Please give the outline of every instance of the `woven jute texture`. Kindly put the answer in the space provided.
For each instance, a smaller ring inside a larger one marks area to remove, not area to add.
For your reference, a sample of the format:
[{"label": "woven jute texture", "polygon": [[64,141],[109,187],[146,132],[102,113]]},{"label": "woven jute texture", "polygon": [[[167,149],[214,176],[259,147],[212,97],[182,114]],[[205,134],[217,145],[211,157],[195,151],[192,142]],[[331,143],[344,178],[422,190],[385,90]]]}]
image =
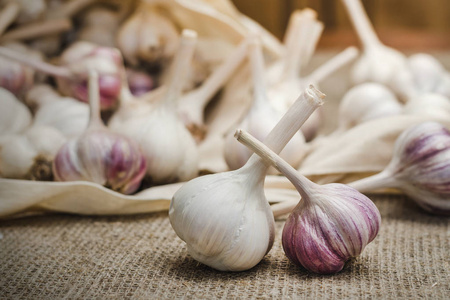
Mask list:
[{"label": "woven jute texture", "polygon": [[450,218],[433,216],[423,212],[410,200],[402,196],[371,196],[382,214],[382,225],[378,236],[365,250],[361,256],[349,262],[339,274],[325,276],[315,275],[290,263],[282,250],[280,235],[285,219],[277,220],[276,240],[273,248],[260,264],[247,272],[219,272],[196,262],[187,253],[185,245],[174,233],[166,213],[130,216],[96,217],[57,214],[0,221],[0,299],[7,299],[188,299],[265,299],[269,298],[286,299],[340,299],[351,298],[450,299],[449,270],[450,246]]}]

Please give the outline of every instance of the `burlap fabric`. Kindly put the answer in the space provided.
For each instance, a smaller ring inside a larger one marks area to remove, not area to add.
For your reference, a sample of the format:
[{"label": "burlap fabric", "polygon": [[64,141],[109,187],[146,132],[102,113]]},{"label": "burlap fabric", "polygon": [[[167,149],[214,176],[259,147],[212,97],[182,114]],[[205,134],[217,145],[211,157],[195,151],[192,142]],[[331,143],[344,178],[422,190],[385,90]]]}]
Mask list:
[{"label": "burlap fabric", "polygon": [[187,254],[184,243],[177,237],[171,227],[166,213],[132,216],[94,217],[67,215],[50,215],[3,221],[0,224],[0,299],[129,299],[173,299],[178,298],[219,299],[248,298],[261,299],[274,298],[293,299],[392,298],[409,299],[415,298],[438,299],[448,299],[450,295],[449,270],[450,248],[450,220],[445,217],[439,217],[426,214],[407,198],[400,196],[372,196],[373,200],[380,210],[383,222],[378,236],[366,249],[361,256],[349,262],[339,274],[328,276],[315,275],[294,265],[285,257],[280,239],[284,218],[277,220],[276,241],[272,250],[260,264],[246,272],[225,273],[217,271],[196,262]]}]

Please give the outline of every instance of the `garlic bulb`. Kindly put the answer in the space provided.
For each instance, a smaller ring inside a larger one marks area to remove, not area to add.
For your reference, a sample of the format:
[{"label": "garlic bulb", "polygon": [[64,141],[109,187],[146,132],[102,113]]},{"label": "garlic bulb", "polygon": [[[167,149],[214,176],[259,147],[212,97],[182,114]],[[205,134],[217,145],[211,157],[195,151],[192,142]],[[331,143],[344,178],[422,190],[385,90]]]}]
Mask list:
[{"label": "garlic bulb", "polygon": [[0,87],[0,97],[2,105],[2,109],[0,111],[0,139],[2,135],[11,134],[22,132],[25,128],[29,127],[32,121],[32,116],[30,112],[26,106],[15,97],[12,93],[5,89]]},{"label": "garlic bulb", "polygon": [[5,31],[15,20],[19,14],[21,7],[19,3],[10,1],[9,2],[4,4],[0,2],[1,9],[0,10],[0,36],[2,36]]},{"label": "garlic bulb", "polygon": [[[249,47],[249,55],[252,73],[251,74],[253,81],[253,103],[246,115],[237,127],[247,130],[254,135],[262,141],[282,117],[282,113],[274,108],[267,98],[265,78],[264,77],[264,62],[260,41],[254,38]],[[252,154],[249,150],[234,139],[234,132],[230,132],[226,137],[224,145],[225,161],[231,170],[237,169],[241,167],[245,164]],[[304,149],[305,139],[299,130],[292,138],[280,154],[287,159],[292,164],[297,166],[304,155]]]},{"label": "garlic bulb", "polygon": [[338,131],[344,131],[358,124],[374,119],[401,114],[403,110],[403,106],[399,102],[394,94],[382,84],[370,82],[372,83],[363,83],[355,86],[346,92],[341,101],[339,106],[338,119],[339,120]]},{"label": "garlic bulb", "polygon": [[239,130],[235,133],[237,139],[274,166],[289,179],[301,195],[301,200],[289,216],[283,228],[282,239],[283,248],[288,258],[294,263],[316,273],[327,274],[339,272],[344,266],[346,261],[353,257],[359,256],[366,246],[376,237],[380,227],[381,219],[379,211],[370,199],[347,185],[334,183],[320,186],[314,183],[298,173],[294,168],[259,141],[247,133]]},{"label": "garlic bulb", "polygon": [[166,89],[161,89],[162,93],[153,102],[145,114],[140,114],[136,117],[128,118],[124,117],[121,122],[117,119],[109,125],[112,130],[123,134],[133,139],[139,143],[147,160],[147,175],[153,183],[158,184],[188,180],[198,175],[198,150],[195,141],[178,116],[177,106],[189,64],[192,58],[197,36],[196,32],[185,29],[180,40],[180,47],[173,62],[171,79]]},{"label": "garlic bulb", "polygon": [[82,21],[81,28],[78,32],[78,40],[86,41],[92,43],[105,47],[115,47],[115,33],[118,29],[120,20],[119,19],[118,13],[104,7],[95,7],[88,10],[83,16]]},{"label": "garlic bulb", "polygon": [[[271,249],[274,238],[274,219],[263,190],[264,176],[268,167],[256,156],[252,156],[245,166],[237,170],[198,177],[184,184],[174,195],[170,204],[169,217],[172,226],[176,233],[187,245],[188,253],[196,260],[218,270],[225,271],[240,271],[249,269],[258,264],[267,252]],[[282,149],[314,110],[321,105],[324,95],[310,86],[299,98],[265,139],[266,144],[279,153]]]},{"label": "garlic bulb", "polygon": [[427,211],[437,214],[450,214],[450,131],[440,124],[435,122],[426,122],[411,127],[403,132],[397,139],[395,144],[393,157],[388,166],[381,172],[377,174],[352,183],[351,186],[362,192],[376,190],[382,188],[395,188],[401,190],[417,203],[421,207]]},{"label": "garlic bulb", "polygon": [[422,115],[437,118],[448,119],[450,115],[450,99],[447,98],[439,94],[427,93],[412,98],[405,104],[404,109],[404,114]]},{"label": "garlic bulb", "polygon": [[138,145],[133,141],[120,135],[110,132],[103,124],[100,118],[100,103],[99,96],[98,75],[95,71],[91,71],[89,78],[90,122],[88,127],[84,134],[77,138],[70,140],[61,147],[54,160],[53,169],[55,180],[60,181],[75,181],[82,180],[89,181],[103,185],[125,194],[131,194],[139,188],[141,181],[145,174],[146,165],[146,161]]},{"label": "garlic bulb", "polygon": [[19,179],[44,180],[53,180],[52,167],[52,163],[58,150],[63,144],[65,140],[64,136],[54,128],[46,126],[33,126],[21,134],[8,135],[0,139],[0,177]]},{"label": "garlic bulb", "polygon": [[88,102],[87,91],[87,84],[86,75],[88,69],[96,70],[99,74],[100,78],[99,87],[100,93],[101,109],[104,110],[114,108],[117,104],[121,92],[122,84],[122,74],[124,71],[121,53],[117,49],[113,48],[102,47],[86,42],[77,42],[65,50],[61,56],[61,63],[70,69],[74,74],[84,74],[84,79],[79,82],[74,82],[73,79],[68,79],[64,77],[56,77],[59,91],[64,95],[76,98],[84,102]]},{"label": "garlic bulb", "polygon": [[[0,65],[2,66],[0,72],[0,86],[5,88],[11,92],[15,95],[20,96],[22,95],[33,85],[35,73],[33,69],[29,68],[9,59],[0,56]],[[16,52],[27,56],[37,60],[41,60],[42,56],[37,52],[28,48],[24,45],[19,43],[13,42],[9,42],[1,45],[3,47],[8,49],[8,50]]]},{"label": "garlic bulb", "polygon": [[446,71],[439,61],[429,54],[419,53],[408,57],[406,68],[401,70],[395,79],[395,83],[399,88],[399,94],[405,99],[409,101],[409,99],[420,96],[427,93],[437,93],[450,98],[450,73]]},{"label": "garlic bulb", "polygon": [[45,0],[3,0],[2,3],[17,2],[20,6],[20,12],[16,22],[20,23],[25,23],[38,20],[43,17],[47,8],[47,5]]},{"label": "garlic bulb", "polygon": [[398,51],[383,45],[378,38],[365,12],[360,0],[342,0],[343,3],[348,13],[359,38],[363,46],[363,51],[362,55],[357,61],[353,67],[351,74],[351,80],[353,84],[357,84],[369,81],[376,82],[389,86],[396,90],[396,86],[393,82],[399,71],[406,67],[406,57]]},{"label": "garlic bulb", "polygon": [[166,17],[162,11],[152,5],[143,2],[138,7],[133,15],[123,24],[118,33],[117,40],[117,44],[127,62],[135,66],[142,62],[153,64],[158,63],[162,60],[170,58],[175,54],[178,44],[179,34],[173,23]]}]

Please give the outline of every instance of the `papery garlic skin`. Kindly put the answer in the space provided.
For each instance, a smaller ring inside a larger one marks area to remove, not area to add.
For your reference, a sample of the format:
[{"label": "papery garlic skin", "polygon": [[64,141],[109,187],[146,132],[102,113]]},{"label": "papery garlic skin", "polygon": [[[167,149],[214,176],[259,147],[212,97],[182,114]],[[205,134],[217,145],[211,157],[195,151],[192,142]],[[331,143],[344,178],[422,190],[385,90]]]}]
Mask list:
[{"label": "papery garlic skin", "polygon": [[426,210],[434,213],[443,214],[450,214],[450,134],[449,130],[440,124],[435,122],[425,122],[410,128],[403,132],[396,141],[393,158],[388,166],[381,174],[385,174],[393,178],[388,186],[398,188],[402,190],[420,206]]},{"label": "papery garlic skin", "polygon": [[32,121],[32,116],[30,112],[26,106],[15,97],[12,93],[5,89],[0,87],[0,100],[2,105],[2,109],[0,109],[0,140],[2,135],[18,133],[24,130],[29,127]]},{"label": "papery garlic skin", "polygon": [[144,177],[146,168],[146,161],[137,144],[127,138],[121,136],[107,131],[99,129],[100,130],[88,130],[84,135],[77,139],[72,140],[62,146],[54,160],[53,169],[55,180],[60,181],[78,181],[83,180],[92,182],[109,187],[114,190],[126,194],[130,194],[137,190],[143,177]]},{"label": "papery garlic skin", "polygon": [[66,140],[62,134],[54,128],[46,126],[33,126],[22,134],[10,135],[3,138],[0,142],[0,177],[21,179],[44,180],[53,180],[52,169],[52,162],[58,150]]},{"label": "papery garlic skin", "polygon": [[[248,175],[246,171],[235,171],[224,173],[204,176],[191,180],[175,193],[170,205],[169,216],[172,227],[180,238],[186,242],[188,253],[196,260],[218,270],[225,271],[240,271],[247,270],[258,264],[267,252],[271,249],[274,239],[274,220],[263,191],[263,181],[257,179],[262,175],[255,174],[255,178],[250,183],[246,179]],[[247,190],[245,194],[237,192],[243,190]],[[189,201],[183,201],[187,196]],[[248,167],[248,172],[253,172]]]},{"label": "papery garlic skin", "polygon": [[283,248],[288,258],[294,263],[304,267],[310,271],[321,274],[331,274],[341,271],[346,261],[353,257],[359,256],[364,249],[377,235],[381,222],[381,218],[378,210],[371,200],[352,188],[341,184],[328,184],[316,190],[311,190],[310,201],[301,200],[297,206],[288,218],[283,228],[282,239]]}]

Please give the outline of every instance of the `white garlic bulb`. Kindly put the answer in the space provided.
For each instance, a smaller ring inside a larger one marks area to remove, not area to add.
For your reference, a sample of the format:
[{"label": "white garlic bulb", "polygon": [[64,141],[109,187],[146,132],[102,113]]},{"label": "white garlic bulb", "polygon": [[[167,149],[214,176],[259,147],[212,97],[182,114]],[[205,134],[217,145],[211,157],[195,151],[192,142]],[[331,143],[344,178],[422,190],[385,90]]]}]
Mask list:
[{"label": "white garlic bulb", "polygon": [[283,229],[282,238],[283,248],[288,258],[294,263],[316,273],[327,274],[339,272],[343,268],[346,261],[361,254],[364,249],[377,235],[381,222],[380,213],[371,200],[353,188],[343,184],[337,184],[317,185],[297,172],[294,168],[259,141],[246,132],[239,130],[235,133],[237,139],[275,167],[290,180],[301,195],[301,200],[288,218]]},{"label": "white garlic bulb", "polygon": [[450,131],[439,123],[433,122],[424,122],[409,128],[402,133],[397,139],[395,143],[393,156],[387,167],[381,172],[372,176],[359,180],[350,184],[353,187],[363,192],[376,190],[382,188],[396,188],[402,191],[406,194],[425,210],[432,213],[450,215]]},{"label": "white garlic bulb", "polygon": [[123,55],[126,61],[132,65],[137,65],[141,62],[146,62],[151,64],[160,63],[162,60],[170,58],[174,55],[177,49],[179,34],[173,23],[161,12],[157,8],[150,4],[142,2],[131,17],[123,24],[118,33],[117,40],[117,44]]},{"label": "white garlic bulb", "polygon": [[339,123],[337,131],[344,131],[358,124],[371,120],[388,116],[401,114],[403,111],[403,107],[399,102],[396,97],[388,88],[381,84],[369,82],[357,85],[348,90],[342,99],[339,106],[338,119]]},{"label": "white garlic bulb", "polygon": [[351,74],[351,80],[353,84],[357,84],[369,81],[376,82],[389,86],[395,90],[396,86],[393,82],[399,71],[406,68],[406,58],[403,54],[396,50],[383,45],[378,38],[365,12],[360,0],[342,0],[360,40],[363,45],[363,51],[362,56],[358,59],[353,67]]},{"label": "white garlic bulb", "polygon": [[[169,217],[172,227],[180,238],[186,242],[188,253],[198,261],[218,270],[225,271],[241,271],[249,269],[259,263],[272,246],[274,238],[274,219],[263,190],[264,176],[268,167],[258,156],[252,156],[245,166],[237,170],[198,177],[184,184],[175,194],[170,204]],[[298,99],[269,134],[265,141],[275,152],[280,152],[290,139],[316,108],[322,104],[323,94],[311,87],[301,94]]]},{"label": "white garlic bulb", "polygon": [[[250,44],[248,53],[252,70],[251,74],[253,81],[253,103],[249,110],[237,127],[245,129],[262,141],[282,117],[282,113],[274,108],[267,98],[265,78],[264,77],[264,61],[260,42],[255,39]],[[225,140],[224,147],[225,160],[230,169],[234,170],[243,167],[252,154],[246,147],[237,142],[234,138],[234,130],[227,135]],[[288,162],[296,166],[299,164],[305,153],[304,149],[305,139],[300,131],[293,136],[281,153],[281,154]]]},{"label": "white garlic bulb", "polygon": [[53,180],[52,163],[57,152],[65,141],[64,136],[57,130],[51,127],[45,126],[33,126],[21,134],[9,135],[0,140],[0,176],[8,178],[39,180]]},{"label": "white garlic bulb", "polygon": [[110,128],[135,140],[139,143],[147,160],[147,175],[153,183],[164,183],[189,180],[198,174],[198,150],[195,141],[178,116],[177,109],[177,103],[180,97],[183,83],[186,77],[187,69],[192,58],[197,36],[195,31],[189,30],[184,30],[180,42],[180,47],[176,55],[172,68],[172,76],[167,89],[163,89],[159,98],[155,100],[146,114],[131,118],[124,117],[122,123],[118,120],[110,124]]},{"label": "white garlic bulb", "polygon": [[2,104],[2,108],[0,111],[0,137],[7,134],[12,134],[22,132],[25,128],[29,127],[32,121],[32,116],[28,108],[13,95],[12,93],[5,89],[0,87],[0,100]]}]

